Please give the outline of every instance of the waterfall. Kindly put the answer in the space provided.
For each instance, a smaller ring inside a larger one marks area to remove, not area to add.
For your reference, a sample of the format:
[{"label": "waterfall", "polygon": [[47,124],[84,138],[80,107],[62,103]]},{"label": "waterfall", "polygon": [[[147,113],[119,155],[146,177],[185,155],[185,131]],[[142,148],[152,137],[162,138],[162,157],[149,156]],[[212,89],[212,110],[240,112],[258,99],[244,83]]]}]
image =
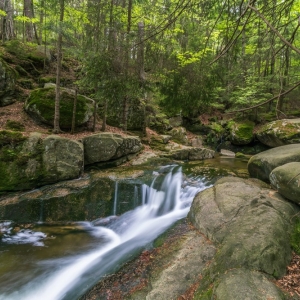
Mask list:
[{"label": "waterfall", "polygon": [[[104,276],[114,271],[114,267],[123,263],[137,249],[141,249],[152,241],[178,220],[186,216],[194,196],[200,191],[206,188],[205,184],[200,180],[194,180],[193,184],[183,183],[182,169],[178,167],[171,166],[169,171],[165,176],[165,171],[157,174],[150,186],[143,184],[141,188],[141,194],[140,205],[118,217],[110,218],[105,228],[100,220],[90,223],[83,223],[87,230],[99,240],[99,245],[88,252],[75,256],[48,260],[39,265],[39,267],[46,265],[51,267],[46,270],[37,272],[37,276],[22,286],[16,285],[13,291],[1,293],[0,288],[0,299],[11,300],[40,300],[58,300],[62,299],[67,300],[76,299],[94,285]],[[116,180],[113,214],[117,213],[118,184]],[[135,185],[134,198],[138,196],[138,189]]]}]

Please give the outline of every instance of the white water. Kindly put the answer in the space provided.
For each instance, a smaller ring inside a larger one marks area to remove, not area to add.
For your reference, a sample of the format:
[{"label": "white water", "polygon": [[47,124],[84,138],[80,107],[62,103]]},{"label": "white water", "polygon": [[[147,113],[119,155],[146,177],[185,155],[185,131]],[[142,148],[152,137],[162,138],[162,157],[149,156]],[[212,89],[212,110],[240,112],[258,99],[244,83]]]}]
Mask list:
[{"label": "white water", "polygon": [[[165,177],[159,189],[155,188],[161,175],[157,175],[157,180],[153,180],[151,186],[142,185],[142,205],[124,214],[118,218],[111,218],[112,222],[108,223],[107,227],[94,226],[90,223],[84,223],[88,230],[95,236],[101,240],[101,245],[92,251],[80,255],[75,257],[65,258],[58,271],[53,268],[51,270],[39,275],[28,283],[11,293],[7,293],[0,295],[0,299],[7,300],[44,300],[75,299],[96,283],[105,273],[114,271],[114,266],[122,263],[125,259],[129,258],[132,252],[143,247],[151,242],[175,222],[187,215],[191,203],[194,197],[199,191],[204,189],[205,185],[200,181],[194,182],[194,186],[186,185],[182,187],[183,183],[181,169],[177,169],[175,173],[175,166]],[[117,182],[114,203],[114,213],[116,212],[117,194]],[[45,262],[59,267],[59,259],[56,261],[52,261]],[[101,220],[97,220],[98,224],[101,224]]]}]

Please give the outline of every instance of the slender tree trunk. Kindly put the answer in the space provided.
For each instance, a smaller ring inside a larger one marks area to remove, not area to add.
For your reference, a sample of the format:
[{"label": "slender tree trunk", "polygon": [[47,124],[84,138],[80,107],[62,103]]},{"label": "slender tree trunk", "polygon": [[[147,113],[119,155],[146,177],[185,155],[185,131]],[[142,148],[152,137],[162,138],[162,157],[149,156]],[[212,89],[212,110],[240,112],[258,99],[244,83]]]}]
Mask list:
[{"label": "slender tree trunk", "polygon": [[148,103],[147,94],[145,90],[145,81],[144,60],[144,41],[143,43],[144,37],[144,23],[139,21],[138,26],[138,43],[137,60],[138,66],[137,70],[140,83],[140,87],[142,92],[143,95],[144,93],[143,106],[143,113],[144,117],[143,128],[143,132],[144,136],[146,136],[147,120],[148,119],[147,112],[146,108]]},{"label": "slender tree trunk", "polygon": [[57,46],[57,62],[56,83],[56,92],[55,105],[54,124],[54,128],[53,132],[56,133],[61,132],[59,123],[60,119],[60,83],[61,75],[62,55],[62,23],[64,19],[64,0],[60,0],[60,13],[59,26],[59,30]]},{"label": "slender tree trunk", "polygon": [[[131,26],[132,6],[132,0],[128,0],[127,22],[127,27],[126,44],[125,63],[125,76],[128,77],[129,62],[130,54],[130,40],[129,35],[131,30]],[[123,99],[123,130],[127,132],[129,104],[129,99],[128,95],[124,95],[126,96]]]},{"label": "slender tree trunk", "polygon": [[[32,12],[33,5],[32,0],[24,0],[24,5],[23,9],[24,9],[23,15],[31,20],[33,19],[33,10]],[[31,21],[26,21],[25,24],[25,32],[26,40],[29,41],[33,41],[34,37],[34,33],[33,24]]]}]

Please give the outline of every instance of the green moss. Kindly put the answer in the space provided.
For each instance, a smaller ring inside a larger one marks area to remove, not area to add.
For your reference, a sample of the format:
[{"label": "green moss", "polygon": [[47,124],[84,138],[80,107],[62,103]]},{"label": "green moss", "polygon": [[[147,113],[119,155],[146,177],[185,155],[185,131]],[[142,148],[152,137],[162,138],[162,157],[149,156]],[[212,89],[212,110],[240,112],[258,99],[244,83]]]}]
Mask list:
[{"label": "green moss", "polygon": [[23,124],[17,121],[9,120],[7,120],[6,125],[5,127],[10,130],[17,131],[24,131],[25,127]]},{"label": "green moss", "polygon": [[5,130],[1,130],[3,131],[0,131],[0,147],[2,147],[6,145],[15,145],[27,139],[27,138],[22,135],[22,133],[18,132],[9,131]]},{"label": "green moss", "polygon": [[43,54],[39,53],[36,49],[37,45],[28,43],[23,43],[16,39],[15,40],[11,40],[6,42],[3,47],[5,47],[7,52],[13,55],[14,55],[20,59],[29,59],[34,62],[36,63],[43,64],[44,58]]},{"label": "green moss", "polygon": [[210,288],[209,289],[203,292],[202,294],[195,297],[194,298],[194,299],[201,300],[210,300],[214,298],[212,298],[213,296],[213,290],[214,289]]},{"label": "green moss", "polygon": [[[26,103],[26,109],[30,111],[30,107],[34,107],[40,114],[44,120],[46,124],[52,125],[54,120],[55,98],[55,90],[52,86],[48,88],[43,88],[34,90],[31,94],[29,98]],[[70,128],[72,123],[72,117],[74,101],[74,95],[71,94],[63,90],[61,93],[60,104],[60,126],[63,128]],[[84,121],[86,117],[87,111],[89,110],[86,98],[78,94],[77,100],[76,119],[75,126],[81,125]]]},{"label": "green moss", "polygon": [[297,254],[300,255],[300,218],[297,218],[294,224],[294,225],[291,236],[291,243],[292,247]]},{"label": "green moss", "polygon": [[253,135],[254,123],[250,121],[248,121],[241,123],[237,124],[237,129],[236,133],[240,138],[245,139],[251,139]]},{"label": "green moss", "polygon": [[224,129],[219,123],[213,122],[210,126],[212,130],[213,130],[217,133],[221,133],[224,132]]}]

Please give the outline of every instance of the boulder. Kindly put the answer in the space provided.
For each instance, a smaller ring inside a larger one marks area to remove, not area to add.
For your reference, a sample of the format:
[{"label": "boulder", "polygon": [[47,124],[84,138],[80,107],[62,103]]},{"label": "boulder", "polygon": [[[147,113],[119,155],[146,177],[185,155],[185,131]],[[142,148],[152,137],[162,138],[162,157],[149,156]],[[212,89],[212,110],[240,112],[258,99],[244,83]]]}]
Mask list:
[{"label": "boulder", "polygon": [[183,122],[183,120],[181,116],[177,116],[169,118],[169,123],[171,127],[177,127],[182,126]]},{"label": "boulder", "polygon": [[199,147],[199,148],[203,147],[203,143],[201,137],[197,136],[193,138],[190,140],[190,145],[193,147]]},{"label": "boulder", "polygon": [[[34,119],[39,123],[42,123],[53,126],[55,103],[55,87],[49,86],[51,87],[37,89],[32,91],[30,95],[26,101],[24,107],[26,112]],[[61,90],[60,109],[60,128],[71,128],[72,124],[72,120],[74,100],[74,94],[69,92],[66,88]],[[93,113],[93,105],[92,101],[82,95],[78,95],[77,98],[76,114],[75,119],[75,125],[80,126],[88,122],[91,117]]]},{"label": "boulder", "polygon": [[187,133],[185,128],[183,127],[176,127],[169,131],[169,135],[173,136],[172,137],[172,140],[180,144],[187,145],[188,143]]},{"label": "boulder", "polygon": [[16,80],[17,76],[17,72],[15,71],[7,65],[4,61],[0,59],[0,107],[2,106],[6,106],[15,102],[14,96]]},{"label": "boulder", "polygon": [[56,182],[76,178],[78,178],[83,171],[83,144],[77,141],[64,138],[55,135],[51,135],[43,140],[43,146],[44,150],[42,155],[43,165],[47,180],[51,180],[51,182]]},{"label": "boulder", "polygon": [[251,177],[257,178],[266,182],[269,182],[269,176],[273,169],[280,166],[290,162],[300,162],[300,144],[291,144],[293,145],[288,145],[274,148],[260,153],[251,157],[248,163],[248,170]]},{"label": "boulder", "polygon": [[285,298],[281,290],[275,285],[271,282],[261,273],[256,271],[252,271],[244,269],[233,269],[222,275],[220,279],[217,283],[215,289],[215,295],[217,299],[227,300],[236,299],[234,300],[257,299],[266,299],[281,300]]},{"label": "boulder", "polygon": [[126,136],[122,136],[118,134],[104,133],[99,133],[101,134],[96,134],[83,138],[85,165],[86,165],[118,159],[122,157],[126,157],[127,155],[137,153],[142,149],[142,145],[140,140],[138,137]]},{"label": "boulder", "polygon": [[234,157],[237,155],[232,151],[224,149],[221,149],[220,151],[220,155],[230,157]]},{"label": "boulder", "polygon": [[273,170],[270,175],[270,181],[272,186],[282,195],[286,198],[300,205],[300,162],[291,162],[278,167]]},{"label": "boulder", "polygon": [[247,121],[243,122],[238,122],[240,123],[234,122],[230,122],[229,126],[230,132],[230,139],[232,144],[237,145],[245,145],[250,144],[253,140],[254,136],[253,131],[254,127],[254,123],[250,121]]},{"label": "boulder", "polygon": [[296,119],[286,119],[274,121],[267,124],[260,128],[256,133],[258,140],[262,143],[270,147],[276,147],[291,144],[300,143],[300,118]]},{"label": "boulder", "polygon": [[200,192],[195,198],[188,216],[193,225],[215,243],[218,250],[201,283],[195,294],[195,299],[202,299],[201,297],[209,293],[211,297],[225,300],[242,299],[247,295],[249,299],[267,299],[268,294],[274,299],[281,299],[281,294],[276,287],[268,278],[278,278],[284,275],[292,255],[289,238],[289,233],[292,229],[291,218],[300,210],[297,206],[288,202],[276,192],[269,189],[263,182],[252,179],[248,180],[234,177],[226,177],[217,181],[215,186]]},{"label": "boulder", "polygon": [[20,133],[8,132],[5,133],[1,132],[0,137],[0,170],[2,175],[0,178],[0,192],[24,190],[64,180],[78,178],[83,170],[83,145],[79,142],[56,136],[52,136],[42,139],[41,134],[37,133],[31,134],[29,138],[23,137]]},{"label": "boulder", "polygon": [[177,160],[189,160],[191,161],[208,159],[213,158],[215,154],[215,151],[211,150],[212,149],[193,147],[182,147],[184,148],[173,150],[171,150],[169,154],[168,154],[164,156],[170,157]]}]

